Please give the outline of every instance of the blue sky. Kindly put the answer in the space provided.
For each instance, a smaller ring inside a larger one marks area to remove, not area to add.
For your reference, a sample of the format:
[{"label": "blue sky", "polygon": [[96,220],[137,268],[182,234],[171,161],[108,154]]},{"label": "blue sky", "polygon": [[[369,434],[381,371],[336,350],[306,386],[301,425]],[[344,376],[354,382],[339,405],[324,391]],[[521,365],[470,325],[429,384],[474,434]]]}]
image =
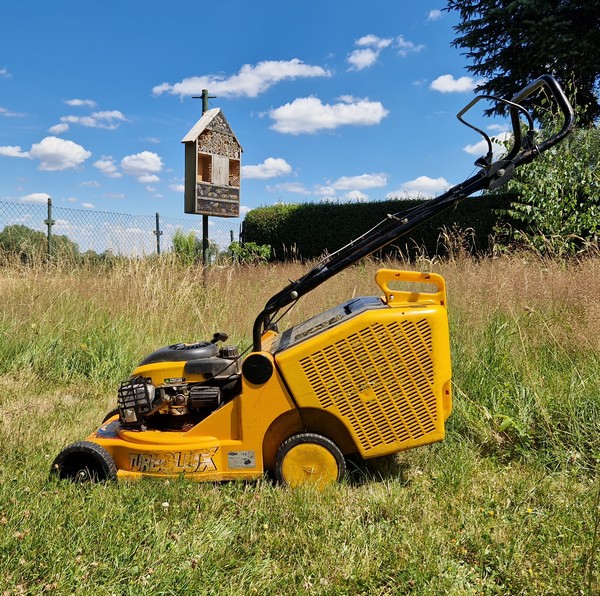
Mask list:
[{"label": "blue sky", "polygon": [[0,201],[44,201],[50,195],[56,205],[93,210],[183,216],[184,136],[201,116],[201,101],[191,98],[205,88],[214,96],[209,107],[220,107],[243,147],[241,197],[242,211],[272,203],[330,200],[380,200],[390,196],[435,195],[472,173],[474,159],[484,152],[473,147],[480,139],[456,120],[455,114],[472,99],[476,81],[466,72],[467,59],[451,45],[456,15],[442,11],[445,2],[413,0],[330,1],[232,0],[227,2],[103,0],[52,1],[5,2],[0,23]]}]

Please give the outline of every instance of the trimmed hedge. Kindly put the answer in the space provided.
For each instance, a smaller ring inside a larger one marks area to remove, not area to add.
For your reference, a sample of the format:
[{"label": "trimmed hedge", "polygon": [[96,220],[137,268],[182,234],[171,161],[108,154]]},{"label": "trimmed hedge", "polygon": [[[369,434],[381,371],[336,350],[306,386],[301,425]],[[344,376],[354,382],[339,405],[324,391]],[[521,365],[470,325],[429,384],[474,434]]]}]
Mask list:
[{"label": "trimmed hedge", "polygon": [[[273,258],[279,260],[292,258],[311,259],[336,250],[364,233],[391,213],[398,213],[426,201],[404,200],[387,200],[376,202],[354,203],[319,203],[281,204],[253,209],[247,214],[243,223],[242,242],[253,242],[260,245],[269,244],[272,248]],[[386,253],[401,251],[406,257],[421,254],[430,256],[447,254],[448,248],[440,237],[444,230],[468,237],[469,250],[476,253],[490,251],[494,229],[500,221],[499,210],[505,210],[517,197],[512,193],[484,195],[465,199],[454,210],[444,212],[414,230],[386,249]]]}]

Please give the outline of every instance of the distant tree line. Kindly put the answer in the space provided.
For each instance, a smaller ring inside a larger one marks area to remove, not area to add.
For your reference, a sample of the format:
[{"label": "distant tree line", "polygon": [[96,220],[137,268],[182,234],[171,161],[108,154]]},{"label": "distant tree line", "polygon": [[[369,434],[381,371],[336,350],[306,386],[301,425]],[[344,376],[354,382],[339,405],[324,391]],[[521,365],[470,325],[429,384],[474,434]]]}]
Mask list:
[{"label": "distant tree line", "polygon": [[[22,224],[7,225],[0,233],[0,250],[3,254],[16,258],[23,263],[28,263],[44,259],[48,252],[48,236],[43,232],[34,230]],[[52,235],[51,240],[51,248],[53,255],[62,258],[74,259],[80,256],[79,246],[65,235]]]}]

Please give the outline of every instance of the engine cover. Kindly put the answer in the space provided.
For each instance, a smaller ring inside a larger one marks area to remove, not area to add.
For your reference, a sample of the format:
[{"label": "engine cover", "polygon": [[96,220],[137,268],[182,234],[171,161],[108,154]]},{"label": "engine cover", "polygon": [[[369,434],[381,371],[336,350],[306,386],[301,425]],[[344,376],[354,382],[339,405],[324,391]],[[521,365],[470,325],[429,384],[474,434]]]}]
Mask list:
[{"label": "engine cover", "polygon": [[205,342],[198,342],[191,344],[179,343],[158,349],[145,358],[140,364],[140,366],[162,362],[177,362],[201,359],[212,358],[217,356],[219,352],[219,348],[215,343]]}]

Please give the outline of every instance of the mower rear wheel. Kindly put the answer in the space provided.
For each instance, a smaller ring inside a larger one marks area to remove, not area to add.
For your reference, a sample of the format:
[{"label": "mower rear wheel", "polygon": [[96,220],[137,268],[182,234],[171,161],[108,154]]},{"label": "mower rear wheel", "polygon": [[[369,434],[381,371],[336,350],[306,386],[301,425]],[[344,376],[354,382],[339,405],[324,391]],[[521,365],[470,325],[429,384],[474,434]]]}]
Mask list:
[{"label": "mower rear wheel", "polygon": [[75,483],[96,482],[111,482],[116,480],[117,469],[114,460],[108,451],[98,444],[88,441],[81,441],[67,447],[55,458],[51,470],[51,474],[61,479],[69,480]]},{"label": "mower rear wheel", "polygon": [[346,470],[346,465],[344,457],[341,451],[335,443],[326,437],[313,433],[300,433],[290,437],[282,443],[277,452],[274,471],[278,482],[293,488],[305,485],[310,485],[321,487],[339,481],[344,477]]}]

